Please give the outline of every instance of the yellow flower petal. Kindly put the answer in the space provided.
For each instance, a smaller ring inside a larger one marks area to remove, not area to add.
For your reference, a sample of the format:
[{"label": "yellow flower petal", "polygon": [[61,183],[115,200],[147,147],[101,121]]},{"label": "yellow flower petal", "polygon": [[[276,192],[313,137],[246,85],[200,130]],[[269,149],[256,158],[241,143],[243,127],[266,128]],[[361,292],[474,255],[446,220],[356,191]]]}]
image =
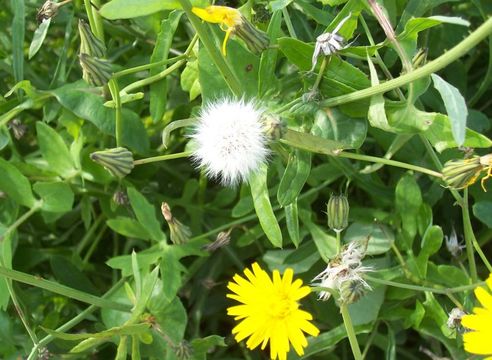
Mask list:
[{"label": "yellow flower petal", "polygon": [[224,24],[230,27],[237,25],[241,20],[241,16],[240,12],[236,9],[224,6],[209,6],[205,8],[201,8],[193,7],[192,12],[203,20],[207,22],[220,24]]}]

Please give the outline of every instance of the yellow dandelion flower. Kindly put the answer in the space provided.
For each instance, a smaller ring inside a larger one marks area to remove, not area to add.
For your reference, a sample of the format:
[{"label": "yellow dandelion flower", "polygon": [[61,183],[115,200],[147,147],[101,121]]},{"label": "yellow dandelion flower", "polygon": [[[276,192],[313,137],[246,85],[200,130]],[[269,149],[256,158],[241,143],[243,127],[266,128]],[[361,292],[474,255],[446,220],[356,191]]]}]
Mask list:
[{"label": "yellow dandelion flower", "polygon": [[475,288],[475,295],[483,307],[475,307],[473,310],[473,314],[464,315],[462,319],[462,325],[471,330],[463,335],[464,345],[466,351],[473,354],[484,355],[490,355],[484,360],[492,360],[492,293],[492,273],[486,281],[489,291],[484,287]]},{"label": "yellow dandelion flower", "polygon": [[201,19],[209,23],[220,24],[221,29],[226,33],[224,39],[222,46],[222,52],[225,57],[226,53],[226,44],[232,33],[235,34],[241,38],[252,52],[256,54],[259,54],[269,46],[269,38],[265,33],[255,28],[237,9],[225,6],[220,6],[212,5],[205,8],[192,7],[192,12]]},{"label": "yellow dandelion flower", "polygon": [[228,308],[228,314],[241,321],[232,331],[237,341],[239,342],[249,337],[246,344],[249,349],[253,349],[260,345],[262,350],[270,341],[270,359],[286,360],[291,344],[298,355],[304,355],[304,349],[307,345],[307,340],[304,333],[314,336],[319,335],[319,330],[309,321],[313,319],[311,314],[300,309],[298,301],[308,295],[311,291],[308,286],[303,286],[300,279],[293,281],[293,270],[289,268],[284,273],[282,278],[278,270],[273,271],[273,280],[257,263],[253,263],[252,270],[248,269],[244,270],[245,278],[237,274],[233,277],[234,282],[229,282],[228,289],[234,293],[226,295],[242,304]]}]

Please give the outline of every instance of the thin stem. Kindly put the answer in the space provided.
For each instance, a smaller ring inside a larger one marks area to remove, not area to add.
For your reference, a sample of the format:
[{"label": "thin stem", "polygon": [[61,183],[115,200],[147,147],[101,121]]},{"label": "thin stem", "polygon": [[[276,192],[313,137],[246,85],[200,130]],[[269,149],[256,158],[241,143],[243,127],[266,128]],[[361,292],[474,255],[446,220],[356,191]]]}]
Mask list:
[{"label": "thin stem", "polygon": [[331,59],[331,57],[324,56],[322,62],[320,66],[320,69],[315,82],[311,91],[312,92],[314,93],[318,88],[321,81],[326,68]]},{"label": "thin stem", "polygon": [[475,236],[473,236],[473,245],[475,249],[485,266],[486,266],[489,273],[492,273],[492,267],[490,263],[480,247],[480,246]]},{"label": "thin stem", "polygon": [[75,251],[77,255],[81,256],[80,255],[82,251],[86,246],[101,223],[103,219],[103,214],[101,214],[94,222],[84,235],[82,239],[77,246]]},{"label": "thin stem", "polygon": [[362,356],[358,342],[356,336],[353,325],[352,320],[350,316],[347,304],[340,304],[340,310],[343,318],[344,324],[348,337],[353,355],[355,360],[362,360]]},{"label": "thin stem", "polygon": [[378,329],[379,323],[376,323],[374,326],[372,331],[367,340],[365,344],[364,349],[362,353],[362,358],[365,359],[369,350],[370,349],[375,337],[378,333]]},{"label": "thin stem", "polygon": [[116,78],[124,76],[142,71],[148,70],[152,68],[173,63],[180,60],[185,59],[189,56],[185,54],[184,54],[171,58],[172,59],[167,59],[157,62],[142,65],[122,70],[113,74],[113,78]]},{"label": "thin stem", "polygon": [[186,151],[188,152],[183,152],[171,154],[163,155],[152,157],[137,160],[133,161],[135,166],[154,162],[164,161],[174,159],[188,157],[193,153],[190,151]]},{"label": "thin stem", "polygon": [[174,64],[168,68],[159,73],[141,80],[132,83],[128,85],[122,89],[122,93],[129,93],[135,89],[145,86],[160,80],[164,78],[183,65],[186,64],[187,60],[183,59],[178,61]]},{"label": "thin stem", "polygon": [[175,130],[179,128],[185,127],[193,125],[196,121],[198,119],[194,118],[189,118],[185,119],[177,120],[173,121],[166,126],[162,132],[162,143],[165,148],[167,148],[167,145],[169,141],[170,133]]},{"label": "thin stem", "polygon": [[371,282],[379,284],[384,285],[400,288],[425,292],[430,292],[445,295],[462,292],[472,290],[479,286],[483,286],[484,282],[479,282],[467,285],[451,288],[446,288],[430,287],[408,284],[401,283],[370,276],[365,274],[365,279]]},{"label": "thin stem", "polygon": [[83,302],[104,308],[108,308],[126,312],[130,312],[133,306],[104,299],[57,283],[38,277],[1,266],[0,267],[0,276],[37,287]]},{"label": "thin stem", "polygon": [[427,76],[440,70],[464,55],[473,48],[480,42],[492,33],[492,18],[489,19],[462,41],[454,47],[436,59],[430,62],[425,65],[394,79],[369,88],[357,91],[344,95],[327,99],[321,102],[321,105],[325,107],[331,107],[363,99],[374,95],[381,94],[400,87],[419,79]]},{"label": "thin stem", "polygon": [[123,146],[123,131],[122,108],[119,88],[118,83],[116,79],[111,79],[108,84],[110,92],[112,96],[114,104],[115,110],[115,128],[116,146],[118,147]]},{"label": "thin stem", "polygon": [[25,213],[19,217],[16,221],[9,226],[5,232],[0,237],[0,241],[8,236],[13,232],[23,223],[28,219],[41,208],[41,202],[38,202],[30,209]]},{"label": "thin stem", "polygon": [[178,0],[199,37],[207,51],[233,93],[239,97],[243,95],[243,87],[241,83],[222,55],[211,36],[208,28],[203,24],[199,18],[192,13],[192,5],[189,0]]},{"label": "thin stem", "polygon": [[341,248],[341,231],[335,231],[336,233],[336,251],[337,255],[340,254]]},{"label": "thin stem", "polygon": [[[69,330],[78,324],[82,321],[89,315],[99,308],[95,305],[91,305],[76,316],[67,322],[56,329],[57,332],[65,332]],[[49,334],[41,339],[32,349],[27,359],[28,360],[32,360],[37,359],[37,354],[40,349],[48,344],[52,341],[56,339],[54,335]],[[124,284],[126,278],[122,278],[109,290],[100,298],[106,299],[113,294]]]},{"label": "thin stem", "polygon": [[468,261],[468,265],[471,277],[472,283],[477,282],[478,275],[474,256],[473,248],[473,244],[476,240],[471,224],[471,221],[469,213],[468,200],[468,188],[464,188],[463,199],[461,206],[462,208],[462,216],[463,220],[464,234],[467,256]]}]

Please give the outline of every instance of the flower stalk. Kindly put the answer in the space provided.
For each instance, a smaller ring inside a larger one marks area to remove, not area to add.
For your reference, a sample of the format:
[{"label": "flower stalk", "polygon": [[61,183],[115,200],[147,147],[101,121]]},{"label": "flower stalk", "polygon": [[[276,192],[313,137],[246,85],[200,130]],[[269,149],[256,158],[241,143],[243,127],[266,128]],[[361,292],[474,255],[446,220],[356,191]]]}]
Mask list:
[{"label": "flower stalk", "polygon": [[348,304],[341,304],[340,309],[342,316],[344,324],[348,337],[352,352],[355,360],[362,360],[362,356],[358,342],[356,336],[352,321],[348,308]]}]

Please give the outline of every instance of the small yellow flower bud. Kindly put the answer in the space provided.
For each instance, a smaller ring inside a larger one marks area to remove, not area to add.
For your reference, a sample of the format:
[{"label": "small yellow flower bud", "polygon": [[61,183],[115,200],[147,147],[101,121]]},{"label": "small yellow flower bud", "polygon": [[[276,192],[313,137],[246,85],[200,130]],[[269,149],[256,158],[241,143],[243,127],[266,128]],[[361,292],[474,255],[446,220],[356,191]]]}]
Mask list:
[{"label": "small yellow flower bud", "polygon": [[116,148],[106,150],[94,152],[90,154],[90,159],[100,164],[106,168],[112,175],[117,177],[122,178],[129,174],[132,170],[134,166],[132,153],[125,148],[120,147]]},{"label": "small yellow flower bud", "polygon": [[337,232],[341,232],[346,228],[348,224],[349,208],[349,204],[346,196],[342,194],[340,195],[332,195],[329,200],[327,205],[328,227],[332,229]]}]

